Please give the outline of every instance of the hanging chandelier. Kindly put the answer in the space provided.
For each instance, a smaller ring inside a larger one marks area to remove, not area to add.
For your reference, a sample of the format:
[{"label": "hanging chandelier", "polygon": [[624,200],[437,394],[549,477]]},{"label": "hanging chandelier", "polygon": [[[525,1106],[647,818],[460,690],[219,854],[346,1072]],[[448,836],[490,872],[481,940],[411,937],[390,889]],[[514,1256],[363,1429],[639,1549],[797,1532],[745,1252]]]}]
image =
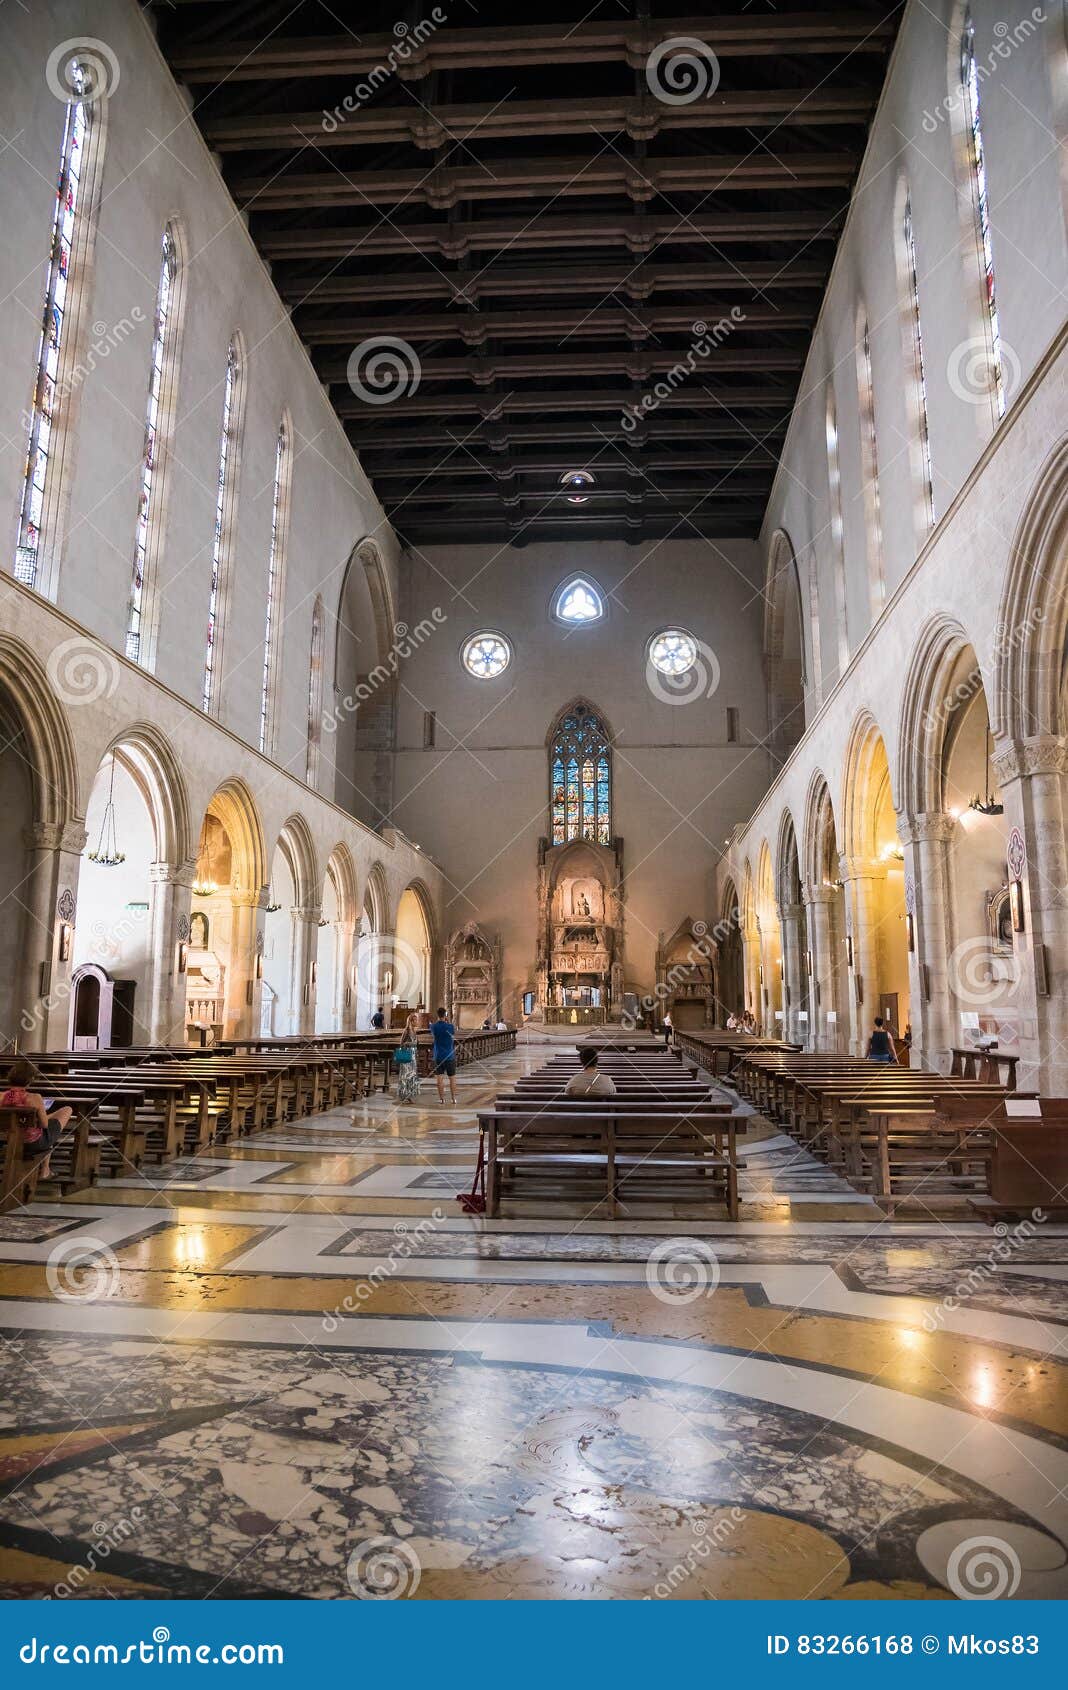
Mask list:
[{"label": "hanging chandelier", "polygon": [[111,762],[109,794],[102,818],[100,833],[96,848],[88,853],[88,860],[102,867],[118,866],[125,861],[125,854],[118,849],[114,801],[115,755],[113,752]]},{"label": "hanging chandelier", "polygon": [[1004,814],[1004,805],[995,799],[991,790],[990,769],[990,733],[988,720],[986,732],[986,759],[985,796],[981,798],[978,793],[974,796],[969,805],[969,809],[986,816],[996,816]]},{"label": "hanging chandelier", "polygon": [[202,877],[199,873],[193,882],[191,890],[194,896],[206,898],[215,894],[219,888],[212,872],[212,856],[210,838],[207,828],[208,819],[206,815],[202,826],[198,854],[198,868],[202,856],[207,858],[207,874]]}]

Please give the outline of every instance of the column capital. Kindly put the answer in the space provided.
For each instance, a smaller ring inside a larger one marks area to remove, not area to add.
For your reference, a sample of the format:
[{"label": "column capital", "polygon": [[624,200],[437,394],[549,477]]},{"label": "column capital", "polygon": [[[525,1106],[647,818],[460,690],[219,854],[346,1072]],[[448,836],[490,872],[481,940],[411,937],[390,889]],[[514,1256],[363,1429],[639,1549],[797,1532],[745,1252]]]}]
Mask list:
[{"label": "column capital", "polygon": [[191,890],[196,877],[197,865],[195,861],[188,861],[176,864],[160,860],[150,863],[150,880],[158,884],[173,884]]},{"label": "column capital", "polygon": [[787,921],[797,922],[804,914],[804,902],[789,902],[777,906],[777,912],[780,923]]},{"label": "column capital", "polygon": [[841,877],[844,881],[885,878],[888,866],[885,860],[860,856],[849,856],[844,854],[839,857],[839,869]]},{"label": "column capital", "polygon": [[957,818],[941,812],[922,812],[914,816],[899,818],[898,829],[901,842],[906,845],[928,842],[949,843],[958,829]]},{"label": "column capital", "polygon": [[37,850],[64,851],[74,855],[81,855],[88,841],[88,835],[83,823],[75,820],[65,823],[52,823],[40,822],[32,824],[25,831],[25,842],[28,848]]},{"label": "column capital", "polygon": [[822,883],[818,884],[806,883],[803,887],[803,896],[805,905],[826,905],[832,902],[836,893],[836,888]]},{"label": "column capital", "polygon": [[269,888],[259,888],[251,890],[233,887],[230,894],[232,905],[236,908],[249,908],[266,910],[269,899]]},{"label": "column capital", "polygon": [[1068,772],[1068,741],[1063,735],[1043,735],[1001,742],[994,751],[992,763],[999,785],[1017,779],[1046,774],[1063,774]]}]

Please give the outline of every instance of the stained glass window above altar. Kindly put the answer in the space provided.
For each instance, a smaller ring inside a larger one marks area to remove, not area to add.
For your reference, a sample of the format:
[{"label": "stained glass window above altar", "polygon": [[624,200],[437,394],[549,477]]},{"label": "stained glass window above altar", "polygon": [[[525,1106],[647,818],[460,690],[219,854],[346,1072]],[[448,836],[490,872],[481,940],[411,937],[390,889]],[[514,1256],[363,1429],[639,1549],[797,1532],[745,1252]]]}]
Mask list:
[{"label": "stained glass window above altar", "polygon": [[579,838],[607,845],[611,838],[611,794],[610,749],[607,734],[599,717],[585,705],[579,704],[571,708],[557,723],[550,752],[552,843],[560,845]]}]

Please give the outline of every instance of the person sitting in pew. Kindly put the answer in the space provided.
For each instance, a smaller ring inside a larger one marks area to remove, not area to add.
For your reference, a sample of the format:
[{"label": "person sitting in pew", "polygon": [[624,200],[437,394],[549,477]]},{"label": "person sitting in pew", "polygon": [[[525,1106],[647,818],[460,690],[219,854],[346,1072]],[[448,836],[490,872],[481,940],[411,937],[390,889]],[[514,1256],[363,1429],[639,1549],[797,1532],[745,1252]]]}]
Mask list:
[{"label": "person sitting in pew", "polygon": [[568,1082],[565,1091],[566,1096],[587,1097],[604,1097],[616,1095],[616,1087],[611,1076],[600,1071],[598,1065],[598,1052],[595,1047],[579,1047],[578,1052],[581,1068]]},{"label": "person sitting in pew", "polygon": [[885,1026],[882,1017],[877,1016],[874,1020],[873,1029],[869,1039],[867,1057],[868,1061],[884,1064],[896,1064],[898,1059],[893,1036]]},{"label": "person sitting in pew", "polygon": [[33,1109],[37,1118],[36,1123],[24,1130],[23,1153],[28,1158],[44,1157],[39,1171],[42,1178],[49,1178],[51,1154],[73,1114],[70,1107],[64,1106],[49,1115],[44,1098],[40,1093],[30,1088],[36,1077],[32,1065],[23,1058],[13,1063],[9,1071],[6,1090],[0,1096],[0,1108]]}]

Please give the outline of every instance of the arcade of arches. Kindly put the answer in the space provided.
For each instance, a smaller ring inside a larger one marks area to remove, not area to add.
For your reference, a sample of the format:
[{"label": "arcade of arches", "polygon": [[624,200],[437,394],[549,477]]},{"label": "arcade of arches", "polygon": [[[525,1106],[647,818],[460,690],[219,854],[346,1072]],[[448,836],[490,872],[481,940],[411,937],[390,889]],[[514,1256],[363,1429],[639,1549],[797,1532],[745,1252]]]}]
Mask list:
[{"label": "arcade of arches", "polygon": [[[1068,34],[1061,0],[1006,23],[994,0],[698,8],[680,44],[712,54],[715,87],[656,90],[661,7],[479,4],[445,12],[398,68],[396,7],[362,6],[359,42],[325,2],[54,0],[0,8],[5,240],[0,246],[0,510],[0,1415],[0,1596],[359,1599],[381,1595],[380,1546],[399,1600],[631,1598],[949,1601],[987,1593],[971,1552],[991,1544],[1006,1597],[1068,1599],[1068,177]],[[578,1071],[590,1044],[612,1087]],[[107,1521],[131,1530],[98,1557]]]}]

